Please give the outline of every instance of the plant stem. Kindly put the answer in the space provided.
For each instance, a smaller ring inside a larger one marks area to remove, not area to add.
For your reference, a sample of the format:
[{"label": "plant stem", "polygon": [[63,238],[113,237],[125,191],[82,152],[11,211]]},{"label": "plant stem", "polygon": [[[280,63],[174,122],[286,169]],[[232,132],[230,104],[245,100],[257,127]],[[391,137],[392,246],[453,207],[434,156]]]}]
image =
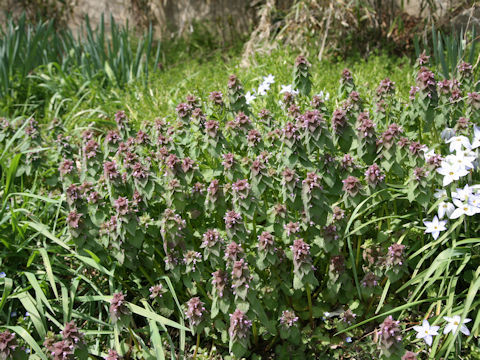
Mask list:
[{"label": "plant stem", "polygon": [[197,353],[198,351],[200,340],[200,332],[197,333],[196,345],[195,350],[193,356],[193,358],[191,359],[195,360],[196,358]]},{"label": "plant stem", "polygon": [[308,304],[309,314],[310,320],[310,324],[312,329],[314,328],[313,317],[312,301],[311,296],[311,292],[310,285],[308,284],[306,284],[306,288]]}]

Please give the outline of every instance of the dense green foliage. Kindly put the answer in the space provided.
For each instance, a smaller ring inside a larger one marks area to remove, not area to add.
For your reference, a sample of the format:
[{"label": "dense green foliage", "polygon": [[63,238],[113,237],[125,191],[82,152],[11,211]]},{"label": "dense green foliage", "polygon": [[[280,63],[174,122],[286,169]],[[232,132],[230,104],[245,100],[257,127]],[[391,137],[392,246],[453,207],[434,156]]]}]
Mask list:
[{"label": "dense green foliage", "polygon": [[[112,51],[98,63],[73,63],[64,71],[60,61],[48,59],[24,72],[11,65],[13,89],[28,88],[28,93],[11,91],[2,98],[4,113],[0,135],[1,196],[0,231],[0,356],[27,357],[46,359],[124,358],[128,359],[197,358],[371,358],[402,359],[426,358],[478,358],[480,268],[478,211],[479,183],[478,167],[480,106],[476,69],[460,61],[465,49],[448,66],[449,81],[428,69],[429,59],[423,54],[413,66],[408,59],[394,59],[381,55],[339,63],[326,61],[312,63],[284,49],[256,59],[250,68],[239,68],[238,50],[209,53],[186,42],[172,53],[142,58],[132,78]],[[430,343],[415,336],[423,319],[441,328]],[[452,176],[441,171],[457,161]],[[467,330],[454,324],[470,318]],[[429,221],[437,214],[442,220],[436,225]],[[112,74],[100,65],[111,62]],[[127,38],[121,47],[131,52]],[[88,69],[103,69],[97,76]],[[163,67],[152,66],[159,58]]]}]

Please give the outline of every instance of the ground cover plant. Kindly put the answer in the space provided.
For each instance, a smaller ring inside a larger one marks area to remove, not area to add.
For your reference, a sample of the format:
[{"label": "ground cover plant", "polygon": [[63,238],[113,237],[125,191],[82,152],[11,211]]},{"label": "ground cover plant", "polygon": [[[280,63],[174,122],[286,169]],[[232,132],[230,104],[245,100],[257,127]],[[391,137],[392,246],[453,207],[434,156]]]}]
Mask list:
[{"label": "ground cover plant", "polygon": [[[2,172],[0,307],[0,357],[5,358],[77,359],[232,358],[297,358],[474,359],[478,357],[480,265],[478,249],[480,106],[475,67],[462,60],[441,77],[426,54],[419,56],[410,77],[392,67],[392,78],[379,79],[374,88],[361,84],[374,78],[365,69],[341,70],[337,75],[322,71],[340,66],[311,63],[304,57],[267,58],[255,69],[227,77],[228,67],[211,66],[211,72],[220,72],[224,82],[213,89],[208,76],[194,89],[184,80],[173,90],[167,89],[175,75],[166,74],[161,88],[148,90],[141,84],[87,103],[101,108],[88,112],[81,106],[67,109],[64,118],[53,119],[55,112],[45,112],[45,118],[22,115],[2,120],[0,161]],[[276,65],[275,76],[266,72],[269,62]],[[411,80],[410,94],[401,97]]]}]

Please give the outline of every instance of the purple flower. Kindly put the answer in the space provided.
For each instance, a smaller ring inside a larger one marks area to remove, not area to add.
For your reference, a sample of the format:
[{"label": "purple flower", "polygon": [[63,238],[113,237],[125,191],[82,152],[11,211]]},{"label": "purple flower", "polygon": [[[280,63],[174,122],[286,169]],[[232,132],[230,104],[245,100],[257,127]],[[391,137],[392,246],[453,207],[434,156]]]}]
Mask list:
[{"label": "purple flower", "polygon": [[341,78],[341,82],[346,83],[353,83],[353,78],[351,73],[349,69],[345,68],[344,68],[342,72]]},{"label": "purple flower", "polygon": [[63,339],[72,343],[75,344],[81,343],[83,340],[84,334],[80,332],[78,328],[75,324],[74,321],[70,321],[65,324],[64,328],[61,332],[62,337]]},{"label": "purple flower", "polygon": [[233,263],[231,275],[232,275],[232,285],[233,293],[244,299],[246,298],[246,292],[240,292],[240,290],[247,289],[249,288],[249,283],[252,278],[250,275],[248,265],[244,259],[240,259]]},{"label": "purple flower", "polygon": [[216,105],[223,105],[223,96],[221,92],[217,91],[214,91],[210,93],[209,96],[210,101],[211,101]]},{"label": "purple flower", "polygon": [[290,310],[284,310],[283,312],[282,310],[282,315],[280,319],[280,323],[286,327],[289,328],[293,326],[295,326],[299,319],[298,316],[296,316],[295,312]]},{"label": "purple flower", "polygon": [[468,76],[470,76],[472,73],[472,65],[466,62],[461,62],[457,67],[458,70],[461,75],[465,77]]},{"label": "purple flower", "polygon": [[232,189],[234,193],[238,198],[243,199],[247,198],[249,192],[250,186],[250,185],[246,179],[241,179],[243,180],[239,180],[232,185]]},{"label": "purple flower", "polygon": [[293,260],[294,264],[296,267],[300,267],[304,264],[308,264],[311,262],[310,251],[310,246],[301,239],[296,239],[291,247],[290,245],[293,255]]},{"label": "purple flower", "polygon": [[232,153],[222,154],[223,158],[222,165],[224,166],[225,170],[231,169],[234,163],[234,154]]},{"label": "purple flower", "polygon": [[349,195],[353,197],[357,195],[361,188],[361,184],[359,179],[353,176],[348,176],[346,179],[342,180],[343,186],[343,191],[344,191]]},{"label": "purple flower", "polygon": [[299,124],[301,127],[308,131],[313,133],[324,121],[322,114],[317,110],[313,110],[311,111],[307,111],[302,115],[298,118]]},{"label": "purple flower", "polygon": [[402,356],[401,360],[417,360],[417,354],[413,352],[409,351],[408,351]]},{"label": "purple flower", "polygon": [[300,55],[296,58],[295,62],[295,66],[298,67],[302,66],[309,67],[310,65],[310,64],[304,55]]},{"label": "purple flower", "polygon": [[258,237],[258,241],[260,243],[258,244],[259,250],[268,252],[274,250],[274,238],[272,234],[267,231],[263,231]]},{"label": "purple flower", "polygon": [[215,138],[217,134],[219,128],[219,124],[218,121],[212,120],[208,120],[205,124],[205,130],[207,135],[213,138]]},{"label": "purple flower", "polygon": [[241,219],[242,219],[241,214],[238,213],[233,210],[229,211],[228,211],[224,217],[225,223],[227,228],[233,228],[236,224],[240,223]]},{"label": "purple flower", "polygon": [[285,139],[287,139],[298,140],[299,138],[298,130],[296,126],[291,122],[287,122],[285,126],[282,130]]},{"label": "purple flower", "polygon": [[349,154],[345,154],[341,161],[341,165],[343,169],[355,168],[354,160],[352,156]]},{"label": "purple flower", "polygon": [[396,243],[391,245],[388,249],[388,257],[387,261],[390,266],[403,265],[405,245]]},{"label": "purple flower", "polygon": [[149,288],[150,294],[150,298],[153,299],[162,297],[164,290],[162,284],[158,284]]},{"label": "purple flower", "polygon": [[118,178],[119,178],[120,175],[117,170],[117,166],[115,161],[111,161],[109,162],[105,162],[103,165],[105,179],[106,178],[110,180],[114,180]]},{"label": "purple flower", "polygon": [[416,93],[421,90],[420,89],[418,86],[411,86],[411,88],[409,92],[409,98],[410,100],[414,100],[415,98]]},{"label": "purple flower", "polygon": [[366,111],[360,113],[357,118],[358,125],[357,130],[359,132],[359,136],[362,138],[370,138],[375,137],[375,125],[371,119],[370,120],[369,113]]},{"label": "purple flower", "polygon": [[204,303],[200,301],[199,297],[192,297],[187,303],[187,308],[185,312],[185,313],[186,318],[190,321],[191,326],[198,326],[201,322],[203,319],[203,314],[205,310]]},{"label": "purple flower", "polygon": [[335,134],[340,135],[343,131],[344,129],[347,125],[347,121],[346,114],[345,110],[340,109],[336,109],[333,113],[332,118],[332,127]]},{"label": "purple flower", "polygon": [[125,197],[120,197],[114,201],[114,206],[117,212],[117,215],[123,216],[129,213],[129,208],[128,204],[129,202],[127,198]]},{"label": "purple flower", "polygon": [[330,260],[330,271],[333,273],[338,274],[342,274],[345,270],[345,259],[343,255],[335,255],[337,256],[332,256]]},{"label": "purple flower", "polygon": [[307,188],[307,192],[309,193],[315,188],[317,188],[321,190],[323,189],[322,185],[320,185],[320,179],[318,175],[314,172],[310,172],[309,174],[308,172],[306,177],[302,182],[302,184]]},{"label": "purple flower", "polygon": [[372,165],[366,170],[365,175],[366,182],[371,186],[375,188],[378,184],[384,181],[385,177],[382,173],[379,167],[375,162],[373,165]]},{"label": "purple flower", "polygon": [[348,309],[341,315],[342,320],[349,325],[350,325],[355,322],[356,314],[351,311],[352,310]]},{"label": "purple flower", "polygon": [[148,176],[146,169],[141,163],[137,162],[132,167],[132,176],[138,179],[146,179]]},{"label": "purple flower", "polygon": [[114,350],[113,349],[109,349],[109,351],[107,357],[105,357],[105,360],[120,360],[121,358],[119,354]]},{"label": "purple flower", "polygon": [[65,340],[62,340],[57,342],[53,343],[50,349],[48,349],[51,353],[53,360],[73,360],[73,356],[75,351],[75,347],[73,343],[69,341]]},{"label": "purple flower", "polygon": [[374,273],[370,272],[369,271],[364,277],[361,282],[364,287],[372,288],[373,287],[378,285],[378,279],[376,275]]},{"label": "purple flower", "polygon": [[64,159],[62,163],[59,168],[59,173],[60,171],[61,176],[64,176],[71,173],[73,171],[74,167],[74,163],[72,160],[68,159]]},{"label": "purple flower", "polygon": [[253,147],[254,146],[259,143],[261,139],[261,135],[259,131],[255,129],[250,129],[247,135],[247,137],[248,145]]},{"label": "purple flower", "polygon": [[220,243],[223,243],[223,239],[221,237],[220,233],[215,229],[208,229],[203,235],[203,239],[202,243],[200,247],[203,248],[211,248],[215,246]]},{"label": "purple flower", "polygon": [[212,273],[213,279],[212,278],[212,283],[215,287],[217,293],[219,297],[223,297],[225,288],[226,288],[228,280],[227,273],[224,271],[220,269]]},{"label": "purple flower", "polygon": [[333,219],[334,221],[338,221],[342,220],[345,216],[345,211],[339,207],[337,206],[336,205],[333,209]]},{"label": "purple flower", "polygon": [[227,246],[225,250],[225,257],[224,255],[225,261],[226,259],[228,263],[232,263],[236,261],[243,252],[241,245],[237,244],[234,240],[227,245]]},{"label": "purple flower", "polygon": [[286,232],[288,237],[289,236],[297,233],[300,231],[300,227],[298,222],[289,222],[289,223],[284,225],[284,229]]},{"label": "purple flower", "polygon": [[424,50],[419,56],[419,58],[417,60],[418,64],[421,65],[425,65],[429,63],[430,56],[428,54],[427,56]]},{"label": "purple flower", "polygon": [[191,268],[191,271],[196,271],[196,264],[201,261],[202,257],[201,253],[197,252],[193,250],[188,250],[184,255],[183,261],[187,266]]},{"label": "purple flower", "polygon": [[236,309],[233,314],[230,314],[230,320],[229,335],[234,339],[246,339],[249,335],[249,331],[252,325],[252,320],[251,322],[242,310]]},{"label": "purple flower", "polygon": [[125,295],[124,295],[120,292],[114,294],[112,299],[110,303],[110,307],[109,309],[112,320],[114,323],[121,319],[122,317],[130,314],[130,312],[127,306],[126,307]]},{"label": "purple flower", "polygon": [[179,103],[181,104],[177,105],[176,110],[179,118],[184,118],[190,115],[192,108],[192,106],[188,104],[184,103]]},{"label": "purple flower", "polygon": [[70,227],[76,229],[80,226],[79,225],[80,220],[83,215],[84,214],[79,213],[75,210],[72,210],[67,216],[67,223],[69,226]]},{"label": "purple flower", "polygon": [[117,144],[120,140],[120,136],[118,132],[113,130],[109,130],[105,138],[107,144]]},{"label": "purple flower", "polygon": [[382,79],[379,85],[376,90],[376,92],[378,96],[382,96],[388,94],[393,94],[395,91],[395,82],[392,81],[388,78]]},{"label": "purple flower", "polygon": [[115,115],[115,120],[119,129],[121,129],[124,127],[124,123],[125,123],[127,119],[126,115],[124,111],[118,111]]},{"label": "purple flower", "polygon": [[383,322],[380,326],[380,328],[377,333],[378,337],[378,341],[382,347],[388,349],[397,343],[401,341],[399,322],[394,320],[390,314]]},{"label": "purple flower", "polygon": [[87,142],[84,147],[84,151],[87,158],[88,159],[89,159],[96,156],[99,146],[99,145],[96,141],[92,139]]},{"label": "purple flower", "polygon": [[425,168],[421,167],[417,167],[414,169],[414,173],[413,173],[415,180],[419,181],[426,177],[428,175],[428,171]]},{"label": "purple flower", "polygon": [[17,346],[15,338],[15,333],[12,333],[8,330],[4,330],[6,331],[0,333],[0,359],[4,360],[12,358]]}]

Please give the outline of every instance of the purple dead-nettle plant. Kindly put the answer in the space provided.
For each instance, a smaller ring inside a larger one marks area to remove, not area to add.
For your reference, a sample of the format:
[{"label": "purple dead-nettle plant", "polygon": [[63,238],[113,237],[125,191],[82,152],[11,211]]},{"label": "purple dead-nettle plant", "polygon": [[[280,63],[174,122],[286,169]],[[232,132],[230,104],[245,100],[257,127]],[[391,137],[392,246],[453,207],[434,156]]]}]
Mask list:
[{"label": "purple dead-nettle plant", "polygon": [[411,351],[408,351],[402,356],[401,360],[417,360],[417,354]]},{"label": "purple dead-nettle plant", "polygon": [[201,99],[196,96],[192,94],[188,94],[186,97],[185,102],[189,105],[195,108],[199,108],[201,105]]},{"label": "purple dead-nettle plant", "polygon": [[342,321],[349,325],[353,324],[355,322],[356,314],[354,313],[349,309],[347,309],[343,314],[342,312],[341,317]]},{"label": "purple dead-nettle plant", "polygon": [[324,226],[322,229],[322,235],[325,241],[330,242],[337,241],[339,238],[339,233],[335,224],[329,224],[331,225]]},{"label": "purple dead-nettle plant", "polygon": [[205,304],[201,301],[199,297],[192,297],[186,304],[185,316],[189,321],[191,326],[193,327],[197,327],[202,321],[204,317],[205,310],[206,310],[204,306]]},{"label": "purple dead-nettle plant", "polygon": [[78,328],[75,324],[74,321],[71,321],[66,323],[63,330],[61,331],[61,335],[63,339],[72,343],[78,345],[83,342],[84,334],[80,332]]},{"label": "purple dead-nettle plant", "polygon": [[106,143],[109,145],[116,145],[120,142],[121,138],[117,130],[109,130],[105,138]]},{"label": "purple dead-nettle plant", "polygon": [[226,289],[228,289],[228,273],[223,270],[220,269],[212,273],[212,283],[215,287],[216,293],[219,297],[223,297]]},{"label": "purple dead-nettle plant", "polygon": [[330,264],[329,268],[332,273],[340,275],[341,274],[345,271],[345,259],[343,255],[334,255],[336,256],[332,256],[330,260]]},{"label": "purple dead-nettle plant", "polygon": [[382,80],[381,80],[379,85],[376,90],[376,93],[378,97],[383,97],[387,95],[394,95],[395,93],[395,82],[391,81],[388,77]]},{"label": "purple dead-nettle plant", "polygon": [[152,299],[161,298],[166,291],[163,287],[163,285],[161,284],[157,284],[149,288],[150,294],[150,298]]},{"label": "purple dead-nettle plant", "polygon": [[299,126],[308,131],[311,133],[315,132],[319,126],[320,127],[324,122],[324,120],[322,115],[319,110],[309,110],[311,111],[306,111],[303,115],[298,118]]},{"label": "purple dead-nettle plant", "polygon": [[25,134],[26,134],[32,139],[36,139],[39,135],[38,122],[33,118],[32,118],[28,120],[28,125],[29,126],[25,127]]},{"label": "purple dead-nettle plant", "polygon": [[360,138],[375,138],[375,128],[376,126],[370,118],[370,114],[366,111],[358,114],[357,119],[357,125],[358,123],[357,129]]},{"label": "purple dead-nettle plant", "polygon": [[183,120],[184,118],[185,120],[190,117],[193,107],[189,104],[185,103],[181,103],[177,105],[176,110],[178,117]]},{"label": "purple dead-nettle plant", "polygon": [[235,227],[235,225],[240,224],[242,220],[242,216],[234,210],[231,210],[227,212],[224,217],[225,224],[227,229],[230,229]]},{"label": "purple dead-nettle plant", "polygon": [[471,64],[463,61],[457,67],[459,73],[462,78],[466,78],[471,77],[473,68]]},{"label": "purple dead-nettle plant", "polygon": [[243,112],[239,112],[235,118],[235,122],[240,129],[245,129],[245,130],[249,128],[251,124],[251,121],[249,117]]},{"label": "purple dead-nettle plant", "polygon": [[117,165],[114,159],[113,161],[108,161],[103,164],[104,174],[105,178],[111,181],[113,180],[117,180],[120,176],[120,174],[117,169]]},{"label": "purple dead-nettle plant", "polygon": [[320,183],[320,177],[314,172],[311,172],[307,173],[306,177],[302,182],[302,184],[308,193],[309,193],[314,189],[316,189],[323,190],[323,186]]},{"label": "purple dead-nettle plant", "polygon": [[290,140],[293,142],[299,139],[300,138],[297,127],[291,122],[287,122],[285,126],[282,130],[284,139]]},{"label": "purple dead-nettle plant", "polygon": [[289,223],[284,225],[284,229],[288,237],[289,236],[294,235],[300,231],[300,226],[299,222],[289,222]]},{"label": "purple dead-nettle plant", "polygon": [[144,180],[148,178],[148,171],[146,167],[139,162],[136,162],[132,167],[132,176],[137,179],[142,180]]},{"label": "purple dead-nettle plant", "polygon": [[223,99],[223,94],[219,91],[214,91],[209,94],[209,100],[215,105],[221,106],[224,104]]},{"label": "purple dead-nettle plant", "polygon": [[181,167],[184,173],[186,173],[194,169],[195,163],[191,158],[187,157],[185,157],[181,162]]},{"label": "purple dead-nettle plant", "polygon": [[274,241],[274,237],[271,233],[267,231],[263,231],[258,237],[258,247],[259,251],[267,252],[272,253],[275,251]]},{"label": "purple dead-nettle plant", "polygon": [[450,94],[452,89],[452,83],[450,80],[446,79],[445,80],[439,81],[437,82],[438,92],[445,95]]},{"label": "purple dead-nettle plant", "polygon": [[469,92],[467,95],[467,104],[468,104],[473,107],[474,110],[479,110],[480,108],[480,93],[476,92]]},{"label": "purple dead-nettle plant", "polygon": [[127,306],[126,303],[125,296],[123,293],[119,292],[114,294],[110,303],[110,305],[109,310],[112,321],[115,323],[122,319],[122,318],[127,316],[130,315],[130,311]]},{"label": "purple dead-nettle plant", "polygon": [[283,312],[282,310],[282,315],[280,319],[280,323],[287,328],[291,328],[292,326],[296,326],[299,319],[299,318],[295,313],[293,310],[284,310]]},{"label": "purple dead-nettle plant", "polygon": [[74,170],[75,168],[74,163],[72,160],[68,159],[64,159],[60,166],[59,167],[59,171],[61,176],[64,177],[67,175],[71,174]]},{"label": "purple dead-nettle plant", "polygon": [[313,108],[318,110],[323,108],[325,104],[325,101],[322,97],[318,95],[314,95],[311,100],[310,104]]},{"label": "purple dead-nettle plant", "polygon": [[420,143],[420,142],[412,141],[409,146],[409,150],[412,155],[419,155],[422,150],[426,146]]},{"label": "purple dead-nettle plant", "polygon": [[353,78],[351,73],[349,69],[345,68],[344,68],[341,75],[341,79],[340,82],[343,83],[349,83],[353,84]]},{"label": "purple dead-nettle plant", "polygon": [[198,252],[193,250],[188,250],[184,255],[183,259],[183,263],[185,264],[187,272],[194,272],[196,271],[196,267],[198,262],[201,262],[202,258],[202,254]]},{"label": "purple dead-nettle plant", "polygon": [[94,140],[92,139],[87,142],[84,147],[84,153],[87,159],[90,159],[96,156],[99,148],[99,144]]},{"label": "purple dead-nettle plant", "polygon": [[248,338],[252,324],[252,321],[250,321],[244,312],[239,309],[236,309],[233,314],[229,314],[230,320],[229,335],[235,340],[239,340]]},{"label": "purple dead-nettle plant", "polygon": [[118,111],[115,115],[115,120],[119,129],[123,129],[125,126],[126,121],[127,123],[127,117],[124,111]]},{"label": "purple dead-nettle plant", "polygon": [[52,345],[48,347],[46,345],[48,352],[49,350],[50,355],[53,360],[72,360],[74,359],[75,347],[71,342],[65,340],[61,340],[52,344]]},{"label": "purple dead-nettle plant", "polygon": [[455,127],[456,130],[460,132],[463,131],[467,130],[470,126],[471,124],[470,119],[469,119],[465,117],[460,117],[457,121]]},{"label": "purple dead-nettle plant", "polygon": [[244,300],[246,299],[248,290],[250,286],[249,284],[253,278],[250,274],[247,262],[243,259],[238,260],[233,263],[231,274],[232,283],[231,287],[235,296]]},{"label": "purple dead-nettle plant", "polygon": [[206,134],[212,138],[215,138],[219,129],[219,125],[218,121],[214,120],[207,120],[205,124],[205,130]]},{"label": "purple dead-nettle plant", "polygon": [[388,249],[387,259],[387,263],[390,267],[394,267],[403,265],[404,261],[404,257],[405,245],[396,243],[391,245]]},{"label": "purple dead-nettle plant", "polygon": [[294,266],[297,268],[299,268],[306,264],[311,265],[310,247],[311,246],[306,243],[301,238],[295,240],[293,245],[289,247],[292,250]]},{"label": "purple dead-nettle plant", "polygon": [[296,94],[288,91],[283,94],[282,102],[287,109],[291,106],[295,104],[295,100]]},{"label": "purple dead-nettle plant", "polygon": [[345,218],[345,211],[339,207],[337,206],[336,205],[333,209],[333,220],[334,222],[338,222]]},{"label": "purple dead-nettle plant", "polygon": [[134,167],[132,166],[138,162],[138,155],[135,153],[130,151],[126,151],[124,154],[123,159],[123,164],[126,169],[130,169]]},{"label": "purple dead-nettle plant", "polygon": [[169,271],[174,270],[177,266],[179,262],[179,260],[175,253],[167,253],[167,254],[164,260],[165,264],[165,270]]},{"label": "purple dead-nettle plant", "polygon": [[105,358],[105,360],[120,360],[121,358],[121,357],[115,350],[111,349],[109,349],[108,354]]},{"label": "purple dead-nettle plant", "polygon": [[388,149],[393,145],[395,144],[395,141],[403,131],[403,129],[398,125],[394,123],[393,122],[381,135],[381,137],[377,142],[378,145],[382,145],[384,148]]},{"label": "purple dead-nettle plant", "polygon": [[250,185],[246,179],[242,179],[232,184],[232,189],[236,197],[242,200],[246,199],[248,197],[251,186]]},{"label": "purple dead-nettle plant", "polygon": [[294,119],[297,119],[301,114],[300,108],[298,105],[294,104],[293,104],[289,106],[287,110],[288,115]]},{"label": "purple dead-nettle plant", "polygon": [[416,167],[413,171],[413,176],[416,181],[420,181],[426,178],[427,175],[428,177],[429,172],[423,167]]},{"label": "purple dead-nettle plant", "polygon": [[234,241],[232,241],[226,246],[225,250],[225,254],[224,258],[227,262],[227,264],[232,265],[235,261],[239,260],[241,256],[244,252],[240,244],[238,244]]},{"label": "purple dead-nettle plant", "polygon": [[335,134],[339,135],[342,134],[348,123],[347,121],[346,112],[341,109],[337,109],[333,111],[331,123],[332,121],[332,128]]},{"label": "purple dead-nettle plant", "polygon": [[235,162],[234,155],[233,153],[222,154],[223,159],[222,164],[223,165],[225,170],[228,170],[232,168]]},{"label": "purple dead-nettle plant", "polygon": [[427,68],[425,67],[421,67],[417,75],[416,82],[417,86],[421,89],[420,90],[424,92],[431,98],[432,94],[436,92],[436,84],[435,77],[434,73]]},{"label": "purple dead-nettle plant", "polygon": [[341,167],[346,170],[351,169],[355,169],[356,167],[355,162],[353,158],[350,154],[345,154],[341,161]]},{"label": "purple dead-nettle plant", "polygon": [[247,137],[248,145],[252,147],[256,146],[261,140],[262,139],[261,135],[259,131],[255,129],[250,129],[247,135]]},{"label": "purple dead-nettle plant", "polygon": [[346,179],[342,180],[343,186],[343,191],[344,191],[350,196],[355,197],[360,191],[362,187],[361,183],[359,179],[353,176],[348,176]]},{"label": "purple dead-nettle plant", "polygon": [[157,144],[161,146],[167,145],[173,142],[173,138],[169,137],[166,136],[162,134],[158,134],[157,139]]},{"label": "purple dead-nettle plant", "polygon": [[165,164],[170,171],[174,173],[178,170],[178,166],[180,162],[180,161],[176,155],[175,154],[172,154],[168,155],[165,161]]},{"label": "purple dead-nettle plant", "polygon": [[428,65],[429,63],[430,56],[426,54],[425,49],[419,56],[417,59],[417,61],[418,65],[422,66],[424,65]]},{"label": "purple dead-nettle plant", "polygon": [[67,201],[70,205],[74,203],[81,198],[81,191],[80,187],[74,184],[70,184],[66,190]]},{"label": "purple dead-nettle plant", "polygon": [[116,210],[117,214],[117,216],[123,216],[127,215],[130,211],[129,206],[129,202],[127,198],[125,197],[118,197],[114,202],[114,206]]},{"label": "purple dead-nettle plant", "polygon": [[266,169],[265,162],[267,162],[263,159],[264,158],[259,156],[253,161],[250,168],[252,177],[255,177],[264,172],[262,171]]},{"label": "purple dead-nettle plant", "polygon": [[220,244],[223,244],[224,241],[221,235],[217,229],[209,229],[203,234],[201,246],[200,247],[205,249],[212,248]]},{"label": "purple dead-nettle plant", "polygon": [[369,186],[373,187],[374,188],[378,185],[384,181],[385,177],[380,168],[375,162],[374,164],[369,167],[368,168],[365,173],[365,179]]},{"label": "purple dead-nettle plant", "polygon": [[401,330],[399,326],[399,321],[394,321],[391,315],[386,318],[380,326],[380,328],[376,333],[377,337],[377,341],[382,348],[389,349],[397,343],[401,342],[402,338],[400,334]]},{"label": "purple dead-nettle plant", "polygon": [[378,285],[378,279],[376,275],[372,272],[367,272],[361,282],[362,286],[369,288],[370,288],[374,287]]},{"label": "purple dead-nettle plant", "polygon": [[405,148],[410,145],[410,140],[406,137],[400,137],[400,138],[397,143],[398,147],[403,148]]},{"label": "purple dead-nettle plant", "polygon": [[12,333],[8,330],[4,330],[6,331],[0,332],[0,359],[3,360],[11,359],[18,346],[16,342],[15,335],[15,333]]},{"label": "purple dead-nettle plant", "polygon": [[67,223],[70,228],[74,229],[78,229],[80,224],[81,218],[84,215],[80,213],[79,213],[74,209],[75,210],[70,211],[68,215],[67,216]]},{"label": "purple dead-nettle plant", "polygon": [[421,89],[417,86],[411,86],[409,93],[409,98],[410,100],[414,100],[416,96],[416,95],[420,90]]},{"label": "purple dead-nettle plant", "polygon": [[117,216],[112,216],[109,220],[102,224],[100,231],[101,234],[109,235],[110,236],[115,236],[113,235],[117,234],[117,229],[118,221]]}]

